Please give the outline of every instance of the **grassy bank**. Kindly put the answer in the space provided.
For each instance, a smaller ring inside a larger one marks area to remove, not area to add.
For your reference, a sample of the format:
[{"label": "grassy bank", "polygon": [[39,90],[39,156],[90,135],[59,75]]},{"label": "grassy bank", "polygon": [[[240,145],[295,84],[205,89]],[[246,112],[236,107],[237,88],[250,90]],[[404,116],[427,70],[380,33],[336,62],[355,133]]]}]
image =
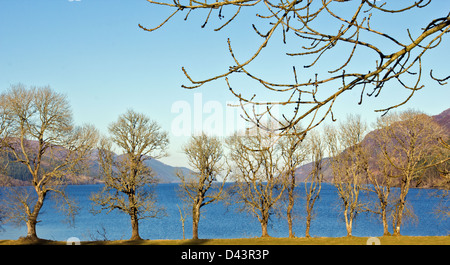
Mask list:
[{"label": "grassy bank", "polygon": [[[369,237],[340,237],[336,238],[332,237],[308,238],[281,238],[271,237],[269,238],[249,238],[227,239],[210,239],[188,240],[149,240],[129,241],[125,240],[111,241],[86,241],[80,243],[83,245],[365,245]],[[421,236],[417,237],[413,236],[403,236],[397,237],[389,236],[387,237],[377,237],[380,241],[381,245],[450,245],[450,236]],[[49,245],[63,245],[67,243],[63,241],[55,241],[43,240],[33,243],[21,240],[0,240],[0,245],[26,245],[30,244]]]}]

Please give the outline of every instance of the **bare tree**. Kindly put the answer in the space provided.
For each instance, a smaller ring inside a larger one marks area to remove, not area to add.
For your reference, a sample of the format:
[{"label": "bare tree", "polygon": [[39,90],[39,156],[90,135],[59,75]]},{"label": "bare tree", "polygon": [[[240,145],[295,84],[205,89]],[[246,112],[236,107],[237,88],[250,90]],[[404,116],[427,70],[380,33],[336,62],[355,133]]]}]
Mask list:
[{"label": "bare tree", "polygon": [[[7,106],[7,102],[4,101],[6,100],[1,99],[0,102],[0,137],[2,137],[2,143],[3,141],[3,137],[5,137],[10,126],[11,120],[9,117],[9,113],[10,113]],[[0,145],[0,186],[6,186],[6,175],[9,162],[8,154],[7,149],[2,145]]]},{"label": "bare tree", "polygon": [[[220,176],[223,172],[223,151],[221,142],[217,137],[209,136],[203,133],[199,136],[193,136],[188,144],[184,147],[184,151],[188,158],[189,163],[195,171],[192,177],[186,178],[180,171],[177,174],[181,181],[181,185],[184,191],[185,199],[189,201],[192,207],[193,235],[193,239],[198,239],[198,229],[200,218],[201,210],[203,207],[220,199],[223,191],[227,176],[227,174]],[[218,181],[218,177],[222,177],[222,183],[218,186],[214,183]]]},{"label": "bare tree", "polygon": [[[193,13],[203,11],[206,18],[202,27],[211,22],[215,12],[219,20],[215,32],[229,27],[241,16],[249,17],[252,13],[256,15],[250,27],[262,40],[254,45],[254,49],[248,57],[240,58],[229,37],[228,48],[235,65],[229,66],[221,73],[202,80],[194,79],[183,66],[182,70],[191,84],[182,86],[191,90],[216,80],[224,80],[230,91],[244,104],[265,105],[268,109],[262,113],[247,113],[247,119],[259,124],[261,114],[271,115],[270,109],[276,105],[286,107],[285,114],[279,124],[279,128],[286,131],[302,120],[309,119],[305,131],[312,129],[323,121],[329,114],[333,118],[333,105],[345,92],[360,89],[360,97],[356,100],[360,105],[366,95],[376,97],[392,84],[398,84],[409,93],[407,97],[392,105],[382,107],[375,111],[385,112],[404,104],[419,90],[424,88],[424,76],[422,72],[429,50],[440,48],[444,37],[450,30],[450,13],[446,10],[430,13],[426,11],[432,1],[419,0],[412,2],[362,0],[358,1],[332,0],[298,0],[292,1],[242,0],[224,1],[216,0],[196,1],[188,0],[162,1],[146,0],[152,4],[166,7],[173,10],[165,20],[156,27],[150,28],[139,25],[141,29],[150,32],[160,28],[182,12],[186,12],[185,21]],[[294,64],[292,78],[283,82],[269,80],[265,73],[257,73],[252,66],[257,63],[256,59],[264,56],[262,51],[274,43],[275,36],[279,37],[286,46],[285,57],[299,57],[304,69],[298,75]],[[241,73],[260,84],[268,98],[259,97],[252,91],[250,95],[245,87],[240,89],[233,85],[233,77],[239,78]],[[395,24],[400,29],[393,34],[389,26],[381,27],[379,21],[387,21],[396,19],[403,24]],[[449,77],[437,78],[430,69],[429,77],[443,86]],[[427,17],[429,21],[421,25],[415,22],[414,17]],[[222,21],[227,11],[231,12],[228,18]],[[410,18],[405,18],[405,14],[409,14]],[[244,26],[240,22],[239,29]],[[291,105],[291,112],[287,109]]]},{"label": "bare tree", "polygon": [[[0,187],[2,187],[9,186],[9,182],[6,175],[7,171],[7,165],[9,164],[9,160],[7,156],[7,152],[4,149],[2,144],[0,144]],[[8,126],[8,117],[7,110],[5,107],[6,102],[2,100],[0,100],[0,137],[3,137],[6,130],[7,130]],[[0,230],[2,225],[5,221],[6,211],[5,213],[5,208],[3,204],[0,204]],[[2,190],[0,190],[0,196],[2,196]],[[3,140],[0,141],[3,142]]]},{"label": "bare tree", "polygon": [[[440,202],[438,206],[437,206],[435,210],[436,214],[444,219],[450,218],[450,161],[446,161],[437,165],[433,171],[437,173],[440,177],[440,182],[437,186],[439,190],[435,192],[434,196],[440,198]],[[440,148],[440,156],[445,157],[450,157],[450,137],[447,135],[447,141],[443,141],[443,137],[439,139],[441,143],[442,148]]]},{"label": "bare tree", "polygon": [[68,198],[64,190],[67,178],[77,174],[83,169],[82,165],[89,157],[92,149],[95,145],[98,138],[98,132],[91,126],[77,127],[73,125],[72,114],[69,104],[65,96],[54,91],[48,87],[26,89],[23,85],[15,85],[0,95],[0,99],[2,110],[2,124],[8,124],[2,129],[1,142],[1,148],[8,153],[14,163],[19,163],[25,166],[31,175],[30,183],[33,188],[10,188],[9,200],[5,203],[8,215],[7,219],[18,223],[25,222],[27,226],[27,234],[26,239],[37,240],[36,227],[40,211],[50,193],[63,200],[57,204],[72,218],[77,212],[77,208],[74,202]]},{"label": "bare tree", "polygon": [[241,206],[240,210],[248,212],[255,216],[261,224],[262,233],[262,237],[268,237],[268,227],[269,219],[275,212],[275,207],[282,196],[286,186],[282,175],[283,171],[276,142],[279,137],[270,132],[256,128],[254,133],[243,136],[236,134],[228,138],[226,142],[230,150],[229,159],[232,173],[231,177],[235,181],[229,192],[233,204],[237,204]]},{"label": "bare tree", "polygon": [[336,187],[340,198],[342,202],[344,218],[346,226],[347,236],[352,236],[352,224],[358,213],[362,211],[363,205],[360,196],[361,188],[365,177],[363,153],[361,143],[367,126],[361,120],[360,116],[353,115],[349,115],[346,121],[339,124],[338,128],[331,126],[327,127],[325,131],[328,150],[330,156],[330,161],[333,173],[333,183]]},{"label": "bare tree", "polygon": [[309,234],[312,219],[314,206],[316,201],[319,197],[322,185],[323,177],[322,167],[325,150],[325,146],[324,142],[320,133],[316,131],[311,131],[308,139],[311,161],[312,165],[311,170],[306,179],[304,185],[305,185],[306,203],[306,222],[305,237],[310,237],[310,232]]},{"label": "bare tree", "polygon": [[383,235],[390,235],[388,227],[388,219],[389,215],[392,211],[393,199],[393,195],[392,188],[396,181],[390,176],[394,175],[395,170],[385,158],[381,152],[377,152],[376,149],[379,148],[379,134],[375,134],[374,145],[370,145],[368,144],[363,146],[364,149],[361,158],[363,160],[363,164],[367,179],[367,182],[371,184],[370,186],[366,185],[364,189],[375,194],[377,198],[375,205],[368,205],[367,210],[370,212],[380,215],[383,227]]},{"label": "bare tree", "polygon": [[[116,209],[128,214],[130,218],[132,230],[132,234],[130,240],[137,240],[141,239],[139,232],[139,220],[147,218],[155,218],[160,217],[165,213],[163,208],[156,205],[157,199],[153,189],[157,182],[153,172],[144,162],[153,158],[159,158],[166,155],[166,151],[169,141],[166,132],[163,132],[158,124],[152,121],[145,115],[129,110],[124,114],[119,116],[118,120],[109,126],[110,137],[101,139],[98,151],[100,166],[100,175],[105,184],[103,189],[99,193],[91,195],[91,200],[94,202],[94,213],[104,210],[112,211]],[[115,144],[123,154],[118,156],[112,151]],[[95,209],[95,206],[99,206],[99,209]]]},{"label": "bare tree", "polygon": [[[188,205],[184,204],[183,204],[182,208],[177,204],[179,211],[180,215],[180,219],[182,226],[183,241],[185,238],[185,221],[188,213],[187,212],[188,209],[185,208],[187,208],[186,206]],[[183,207],[183,211],[182,209]]]},{"label": "bare tree", "polygon": [[444,135],[443,129],[428,116],[417,111],[409,110],[399,113],[392,113],[378,119],[377,124],[380,129],[378,133],[382,136],[381,148],[383,155],[388,162],[395,170],[390,177],[399,179],[400,192],[393,214],[393,227],[394,235],[400,235],[400,230],[406,205],[406,197],[413,182],[417,185],[421,183],[425,172],[430,168],[443,163],[450,159],[448,156],[444,157],[438,155],[440,146],[438,139]]},{"label": "bare tree", "polygon": [[295,190],[296,186],[296,171],[297,167],[301,165],[305,161],[308,150],[307,146],[303,143],[306,134],[297,134],[289,134],[282,136],[278,142],[285,169],[285,183],[286,187],[288,204],[286,211],[286,215],[288,223],[289,234],[289,238],[295,237],[293,230],[293,219],[292,214],[297,196]]}]

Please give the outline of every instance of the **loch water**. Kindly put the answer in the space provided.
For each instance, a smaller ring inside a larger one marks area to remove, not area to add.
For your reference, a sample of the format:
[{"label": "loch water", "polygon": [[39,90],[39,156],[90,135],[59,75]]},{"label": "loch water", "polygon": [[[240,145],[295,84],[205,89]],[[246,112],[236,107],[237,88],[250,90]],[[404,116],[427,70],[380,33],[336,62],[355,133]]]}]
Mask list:
[{"label": "loch water", "polygon": [[[131,228],[129,216],[121,212],[115,211],[108,213],[104,212],[94,215],[90,211],[92,202],[88,199],[92,193],[101,190],[102,185],[71,185],[66,188],[67,194],[78,203],[80,209],[73,226],[68,225],[64,217],[54,206],[54,202],[50,200],[45,203],[37,225],[37,233],[40,238],[55,240],[66,240],[71,237],[76,237],[82,240],[117,240],[131,238]],[[230,238],[257,237],[261,235],[261,226],[255,217],[243,212],[238,212],[236,205],[226,206],[222,201],[205,206],[199,226],[199,238]],[[417,219],[407,222],[401,228],[402,235],[415,236],[444,236],[450,234],[450,221],[438,217],[434,212],[436,208],[442,201],[431,194],[437,190],[425,189],[410,189],[407,199],[412,206]],[[156,189],[158,200],[158,204],[165,207],[166,217],[145,219],[141,221],[139,226],[141,237],[145,239],[182,239],[183,235],[179,209],[182,204],[180,199],[177,195],[178,184],[159,184]],[[310,234],[314,237],[341,237],[346,235],[345,225],[341,212],[336,189],[333,185],[324,183],[322,187],[320,197],[315,206],[315,217],[311,224]],[[362,213],[357,216],[353,226],[353,236],[380,236],[384,233],[379,216],[374,216],[366,213]],[[296,236],[301,237],[305,235],[305,203],[302,197],[303,183],[298,189],[300,195],[297,199],[295,209],[297,216],[294,222],[294,231]],[[288,237],[288,231],[287,220],[273,215],[270,220],[269,235],[276,237]],[[27,234],[25,223],[19,226],[5,224],[0,229],[0,239],[16,239]],[[192,221],[188,218],[185,222],[185,238],[192,238]]]}]

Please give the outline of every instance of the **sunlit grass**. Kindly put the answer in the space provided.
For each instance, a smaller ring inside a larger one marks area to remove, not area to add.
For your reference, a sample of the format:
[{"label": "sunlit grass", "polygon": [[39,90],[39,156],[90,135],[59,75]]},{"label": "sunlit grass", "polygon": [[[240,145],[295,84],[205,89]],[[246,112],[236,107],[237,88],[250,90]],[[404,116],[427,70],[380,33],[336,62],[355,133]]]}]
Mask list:
[{"label": "sunlit grass", "polygon": [[[106,241],[85,241],[80,243],[83,245],[366,245],[368,237],[342,237],[296,238],[284,238],[271,237],[267,238],[248,238],[226,239],[173,240],[146,240],[130,241],[126,240]],[[377,237],[380,241],[381,245],[450,245],[450,236],[400,236],[398,237],[390,236]],[[43,240],[39,242],[32,243],[28,241],[18,240],[0,240],[0,245],[11,245],[34,244],[56,245],[65,244],[67,243],[63,241],[55,241]]]}]

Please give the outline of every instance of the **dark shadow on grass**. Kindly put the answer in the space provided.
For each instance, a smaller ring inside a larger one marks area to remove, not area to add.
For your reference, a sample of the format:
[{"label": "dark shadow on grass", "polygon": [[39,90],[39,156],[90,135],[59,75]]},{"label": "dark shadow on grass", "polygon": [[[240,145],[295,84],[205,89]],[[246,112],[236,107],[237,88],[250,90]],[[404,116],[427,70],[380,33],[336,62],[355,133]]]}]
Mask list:
[{"label": "dark shadow on grass", "polygon": [[151,240],[147,240],[142,239],[138,240],[109,240],[89,241],[83,241],[82,240],[81,245],[152,245],[151,242]]},{"label": "dark shadow on grass", "polygon": [[212,240],[210,239],[189,239],[191,240],[186,240],[179,244],[182,245],[203,245]]},{"label": "dark shadow on grass", "polygon": [[212,239],[198,239],[180,240],[176,240],[179,242],[175,244],[173,244],[170,239],[166,242],[169,244],[165,244],[166,240],[149,240],[143,239],[141,240],[130,240],[108,241],[83,241],[82,240],[81,245],[203,245],[208,243]]},{"label": "dark shadow on grass", "polygon": [[61,245],[62,243],[61,241],[57,241],[44,239],[35,239],[31,240],[23,237],[18,238],[20,239],[14,240],[1,240],[0,243],[2,245]]}]

